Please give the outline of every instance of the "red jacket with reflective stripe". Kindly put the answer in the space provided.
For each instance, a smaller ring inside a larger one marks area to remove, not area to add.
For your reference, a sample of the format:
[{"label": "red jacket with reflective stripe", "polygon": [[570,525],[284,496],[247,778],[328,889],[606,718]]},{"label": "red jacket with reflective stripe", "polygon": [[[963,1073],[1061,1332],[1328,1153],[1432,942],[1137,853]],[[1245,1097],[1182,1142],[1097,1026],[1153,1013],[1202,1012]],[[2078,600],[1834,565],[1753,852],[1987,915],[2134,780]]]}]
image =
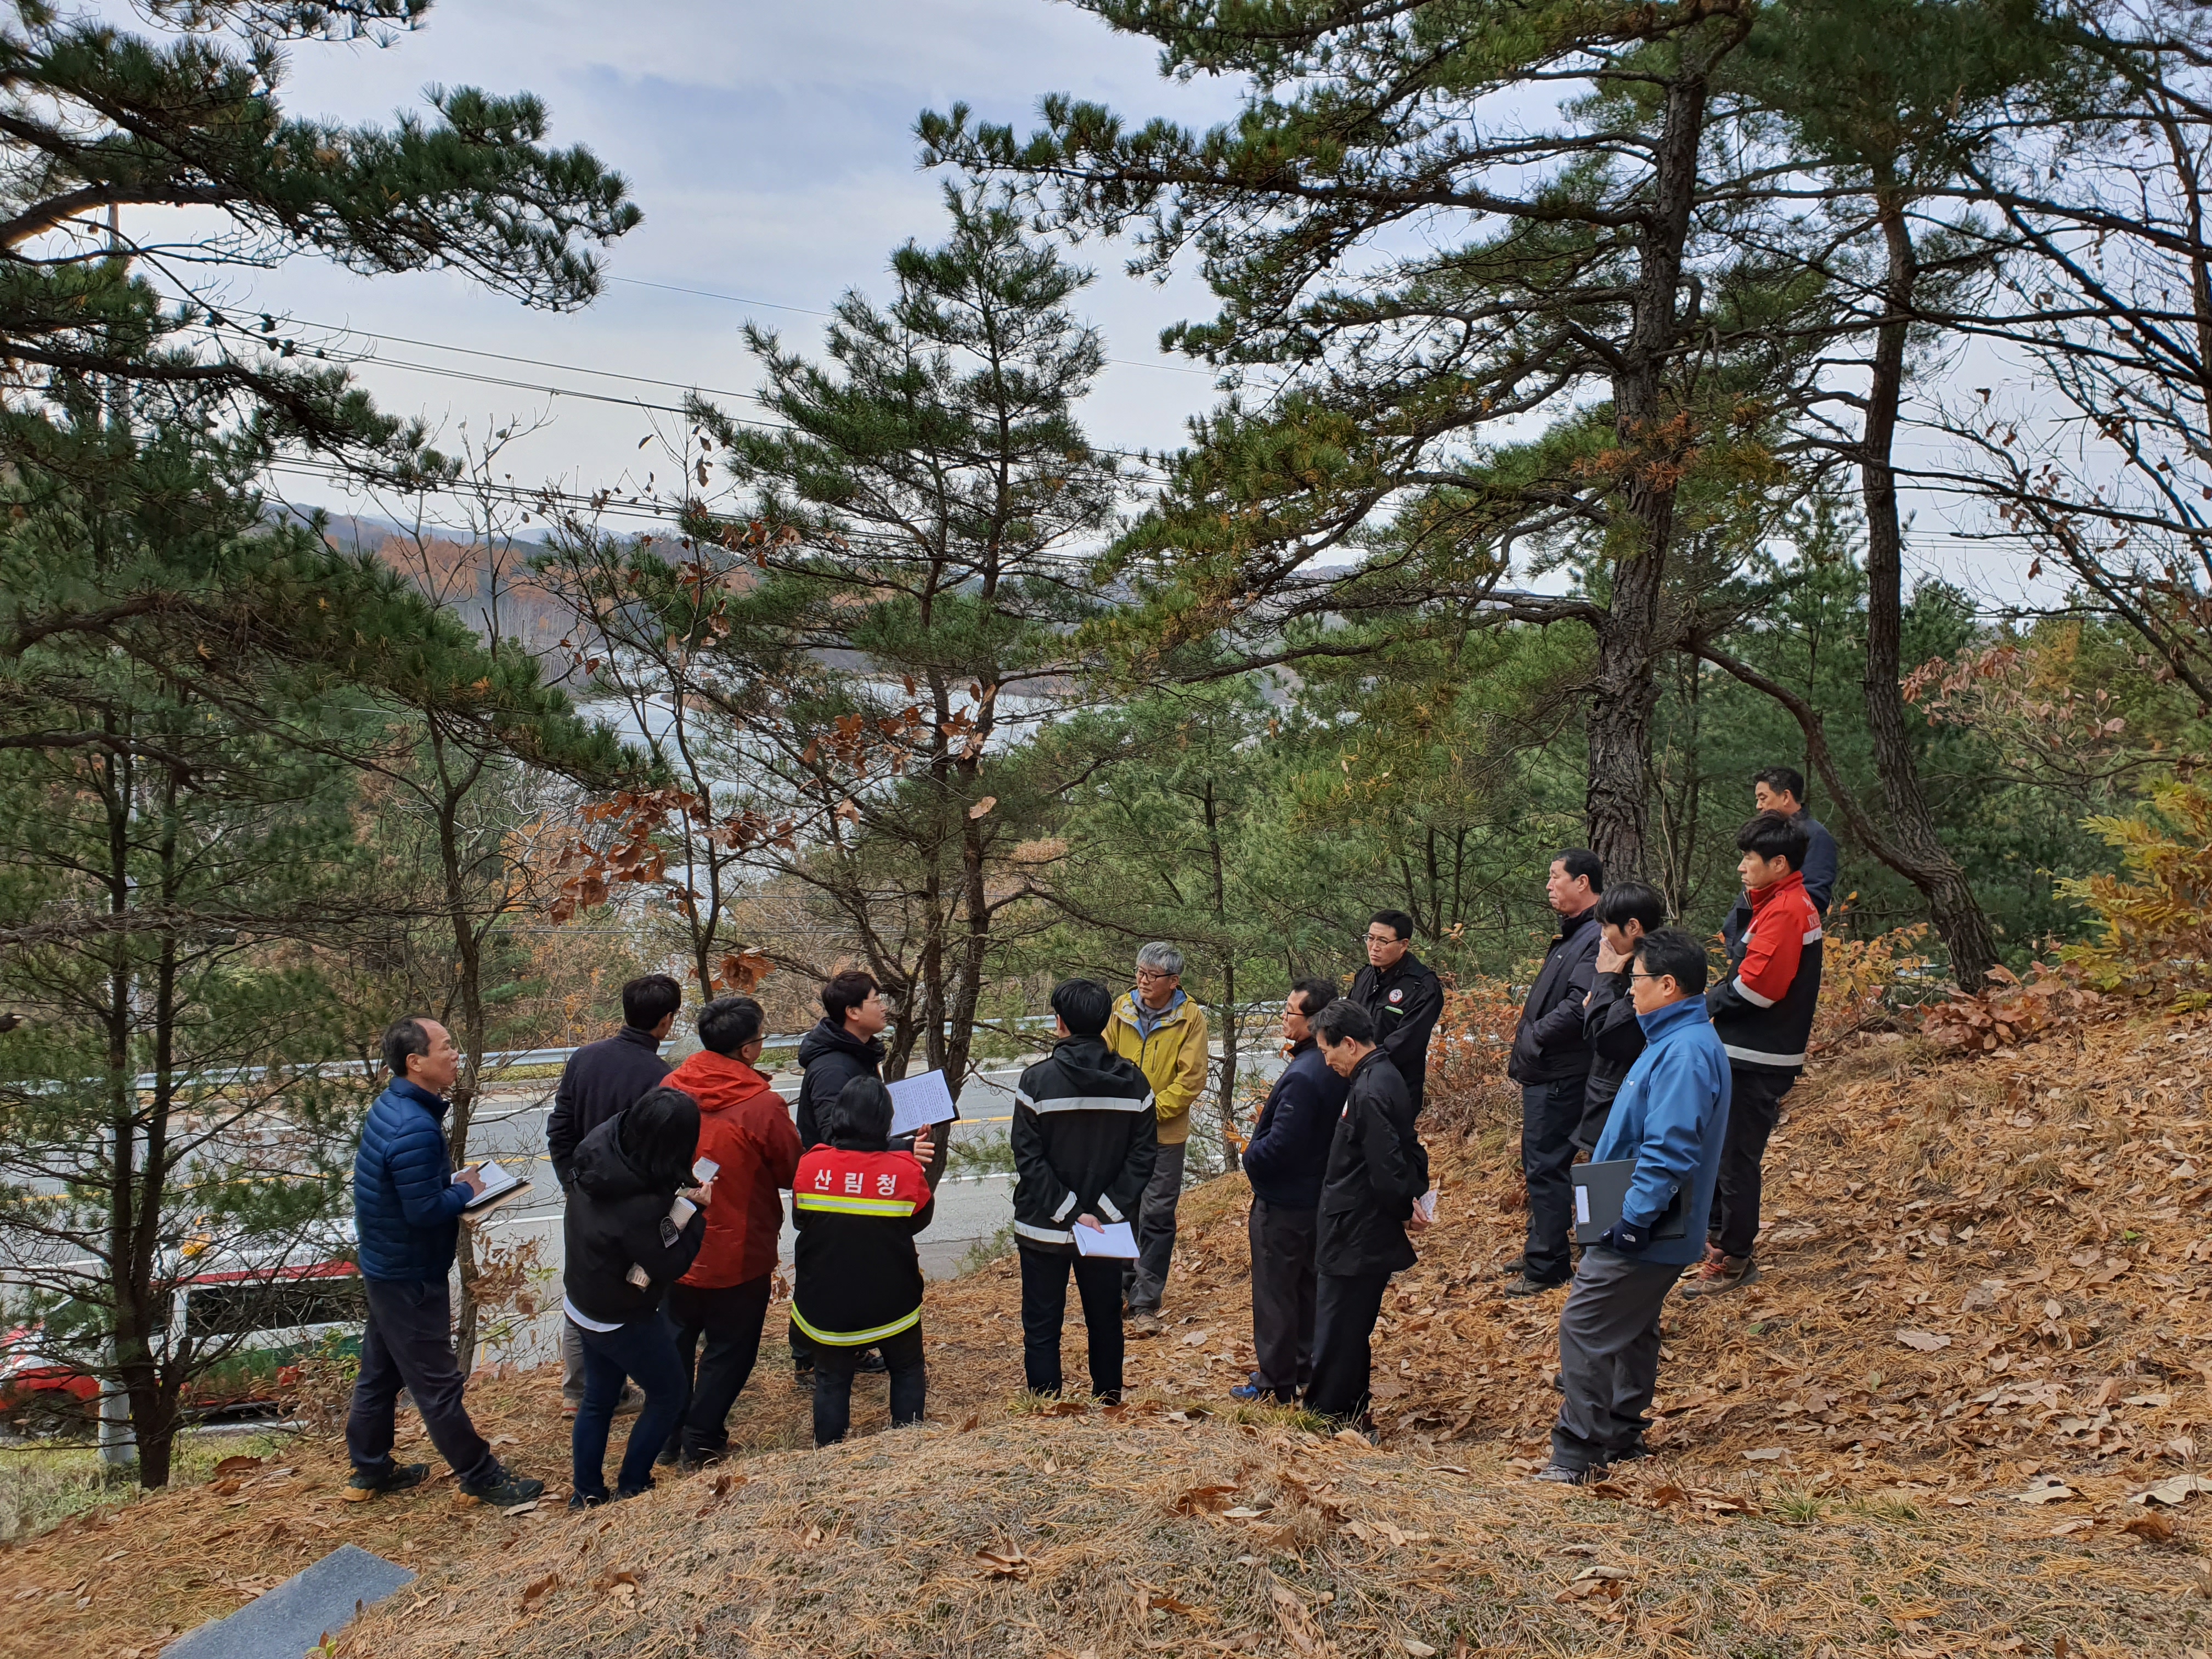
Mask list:
[{"label": "red jacket with reflective stripe", "polygon": [[793,1311],[799,1329],[815,1340],[836,1346],[863,1346],[880,1341],[918,1324],[924,1285],[913,1239],[933,1218],[933,1198],[921,1164],[908,1152],[827,1145],[811,1148],[799,1161],[793,1188],[797,1238]]},{"label": "red jacket with reflective stripe", "polygon": [[1803,1068],[1818,1001],[1822,961],[1822,923],[1800,873],[1794,872],[1782,880],[1751,893],[1752,921],[1733,951],[1729,975],[1707,996],[1712,1023],[1733,1063],[1762,1070],[1796,1073]]}]

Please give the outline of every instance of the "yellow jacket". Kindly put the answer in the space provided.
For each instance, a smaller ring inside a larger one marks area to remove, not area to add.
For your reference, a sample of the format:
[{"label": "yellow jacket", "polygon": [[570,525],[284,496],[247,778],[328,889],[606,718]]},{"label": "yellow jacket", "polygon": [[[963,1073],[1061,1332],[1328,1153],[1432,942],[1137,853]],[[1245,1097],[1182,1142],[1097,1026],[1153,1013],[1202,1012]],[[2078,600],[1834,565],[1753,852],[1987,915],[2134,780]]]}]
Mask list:
[{"label": "yellow jacket", "polygon": [[1204,1009],[1186,994],[1169,1012],[1153,1018],[1149,1038],[1142,1035],[1135,1016],[1136,994],[1133,990],[1115,1000],[1103,1036],[1113,1053],[1137,1065],[1152,1090],[1160,1145],[1182,1145],[1189,1135],[1191,1108],[1206,1086],[1208,1069],[1207,1026]]}]

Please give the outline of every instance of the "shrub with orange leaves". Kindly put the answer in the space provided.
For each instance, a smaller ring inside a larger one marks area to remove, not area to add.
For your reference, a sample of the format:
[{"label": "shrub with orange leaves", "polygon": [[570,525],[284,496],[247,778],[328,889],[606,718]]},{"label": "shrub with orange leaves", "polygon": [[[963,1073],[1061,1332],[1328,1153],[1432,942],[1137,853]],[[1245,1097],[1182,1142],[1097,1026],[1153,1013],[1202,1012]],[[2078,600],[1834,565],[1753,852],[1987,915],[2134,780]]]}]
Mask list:
[{"label": "shrub with orange leaves", "polygon": [[2098,939],[2061,953],[2087,983],[2107,994],[2158,1000],[2176,1012],[2193,1012],[2212,1005],[2212,793],[2194,783],[2173,781],[2155,787],[2148,802],[2133,816],[2090,817],[2088,826],[2120,853],[2130,878],[2101,875],[2061,880],[2058,890],[2089,908],[2101,925]]},{"label": "shrub with orange leaves", "polygon": [[1430,1053],[1424,1129],[1435,1126],[1468,1133],[1489,1124],[1518,1122],[1519,1090],[1507,1080],[1504,1070],[1521,1006],[1504,981],[1479,977],[1448,990]]}]

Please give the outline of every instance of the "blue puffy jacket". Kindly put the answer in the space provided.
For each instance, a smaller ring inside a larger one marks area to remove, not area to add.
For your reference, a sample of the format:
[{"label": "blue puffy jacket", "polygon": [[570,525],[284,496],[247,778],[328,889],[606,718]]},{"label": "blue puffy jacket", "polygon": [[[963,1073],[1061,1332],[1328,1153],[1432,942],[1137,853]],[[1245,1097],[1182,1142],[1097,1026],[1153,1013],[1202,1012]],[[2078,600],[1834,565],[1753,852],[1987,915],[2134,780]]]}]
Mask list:
[{"label": "blue puffy jacket", "polygon": [[1686,1265],[1702,1257],[1730,1106],[1731,1080],[1729,1060],[1700,997],[1691,996],[1639,1017],[1647,1045],[1623,1080],[1592,1157],[1594,1162],[1633,1160],[1636,1167],[1623,1201],[1623,1215],[1648,1224],[1657,1221],[1680,1194],[1686,1232],[1679,1239],[1654,1240],[1637,1260],[1657,1265]]},{"label": "blue puffy jacket", "polygon": [[470,1195],[467,1187],[454,1182],[442,1124],[448,1103],[408,1080],[395,1079],[373,1105],[363,1124],[355,1165],[355,1208],[360,1271],[365,1279],[384,1281],[444,1282],[455,1258],[459,1216]]}]

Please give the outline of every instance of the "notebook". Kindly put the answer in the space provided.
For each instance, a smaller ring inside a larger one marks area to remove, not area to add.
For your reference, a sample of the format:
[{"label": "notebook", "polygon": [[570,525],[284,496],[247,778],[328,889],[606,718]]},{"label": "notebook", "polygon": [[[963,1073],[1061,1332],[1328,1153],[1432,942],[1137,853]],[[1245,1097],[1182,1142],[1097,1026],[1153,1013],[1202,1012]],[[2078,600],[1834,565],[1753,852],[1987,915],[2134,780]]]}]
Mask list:
[{"label": "notebook", "polygon": [[[1626,1159],[1574,1165],[1569,1172],[1573,1184],[1574,1219],[1573,1236],[1576,1243],[1593,1244],[1621,1218],[1622,1205],[1637,1167],[1637,1159]],[[1686,1223],[1682,1212],[1682,1194],[1679,1188],[1673,1200],[1653,1227],[1654,1239],[1677,1239],[1685,1237]]]},{"label": "notebook", "polygon": [[941,1068],[891,1083],[888,1086],[893,1103],[894,1117],[890,1133],[893,1139],[912,1134],[932,1126],[959,1120],[959,1114]]},{"label": "notebook", "polygon": [[465,1206],[464,1214],[481,1214],[516,1195],[531,1190],[532,1183],[491,1160],[484,1160],[477,1166],[478,1177],[483,1182],[483,1191],[471,1198]]}]

